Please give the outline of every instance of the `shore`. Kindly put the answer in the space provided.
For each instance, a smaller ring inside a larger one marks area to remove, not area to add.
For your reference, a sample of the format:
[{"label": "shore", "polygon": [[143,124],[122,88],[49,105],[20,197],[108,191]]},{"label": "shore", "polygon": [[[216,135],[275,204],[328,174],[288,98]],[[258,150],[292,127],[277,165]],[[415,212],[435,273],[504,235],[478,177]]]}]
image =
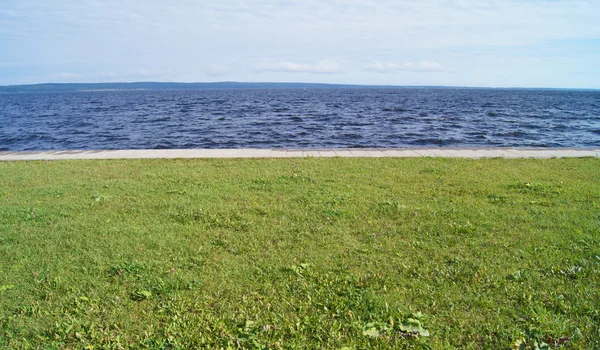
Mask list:
[{"label": "shore", "polygon": [[413,149],[403,148],[394,149],[390,148],[335,148],[311,149],[307,148],[291,149],[155,149],[133,150],[75,150],[53,151],[18,151],[0,152],[0,161],[39,160],[94,159],[133,159],[186,158],[290,158],[313,157],[423,157],[464,158],[476,159],[483,158],[559,158],[600,157],[600,149],[533,148],[417,148]]}]

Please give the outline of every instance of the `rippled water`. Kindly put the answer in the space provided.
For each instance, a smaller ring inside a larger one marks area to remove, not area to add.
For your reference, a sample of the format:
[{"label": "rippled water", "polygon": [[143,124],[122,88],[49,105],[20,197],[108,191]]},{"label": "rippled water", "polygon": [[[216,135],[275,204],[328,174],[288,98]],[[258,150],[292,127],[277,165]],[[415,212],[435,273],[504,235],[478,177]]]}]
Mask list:
[{"label": "rippled water", "polygon": [[489,89],[423,89],[395,88],[391,89],[224,90],[71,92],[61,93],[0,94],[0,150],[117,149],[180,148],[260,148],[283,147],[289,148],[360,147],[472,147],[499,146],[524,147],[600,147],[600,91],[515,90]]}]

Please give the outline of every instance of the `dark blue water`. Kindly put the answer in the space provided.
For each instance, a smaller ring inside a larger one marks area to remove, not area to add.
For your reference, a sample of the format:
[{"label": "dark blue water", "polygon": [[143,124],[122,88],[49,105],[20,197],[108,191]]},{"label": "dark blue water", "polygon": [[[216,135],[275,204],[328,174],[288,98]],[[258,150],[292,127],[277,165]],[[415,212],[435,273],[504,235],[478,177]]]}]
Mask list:
[{"label": "dark blue water", "polygon": [[148,91],[122,91],[10,94],[0,94],[0,150],[119,149],[184,148],[260,148],[283,147],[289,148],[360,147],[474,147],[504,146],[517,147],[600,147],[600,91],[449,89],[393,89],[226,90]]}]

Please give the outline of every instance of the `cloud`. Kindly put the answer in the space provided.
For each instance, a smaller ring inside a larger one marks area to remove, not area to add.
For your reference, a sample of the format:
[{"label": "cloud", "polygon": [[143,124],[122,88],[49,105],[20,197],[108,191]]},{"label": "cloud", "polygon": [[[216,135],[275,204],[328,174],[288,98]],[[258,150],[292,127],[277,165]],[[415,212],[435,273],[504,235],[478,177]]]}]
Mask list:
[{"label": "cloud", "polygon": [[230,73],[230,70],[226,67],[219,65],[212,65],[209,69],[205,74],[210,77],[217,77],[226,75]]},{"label": "cloud", "polygon": [[70,72],[61,72],[59,73],[51,74],[47,76],[46,80],[52,82],[60,82],[58,83],[65,82],[78,82],[84,80],[85,76],[76,73]]},{"label": "cloud", "polygon": [[150,70],[143,68],[126,71],[114,71],[104,72],[97,76],[93,77],[93,81],[106,82],[126,82],[149,81],[171,81],[169,75],[165,72],[154,70]]},{"label": "cloud", "polygon": [[342,73],[341,65],[337,62],[332,60],[323,60],[314,65],[306,64],[300,64],[292,62],[264,63],[257,65],[254,70],[256,72],[278,72],[301,73],[328,74],[335,74]]},{"label": "cloud", "polygon": [[443,71],[444,69],[440,63],[431,61],[422,60],[417,62],[410,62],[396,63],[375,61],[365,66],[364,70],[372,72],[381,73],[395,73],[400,71],[419,72],[430,72]]}]

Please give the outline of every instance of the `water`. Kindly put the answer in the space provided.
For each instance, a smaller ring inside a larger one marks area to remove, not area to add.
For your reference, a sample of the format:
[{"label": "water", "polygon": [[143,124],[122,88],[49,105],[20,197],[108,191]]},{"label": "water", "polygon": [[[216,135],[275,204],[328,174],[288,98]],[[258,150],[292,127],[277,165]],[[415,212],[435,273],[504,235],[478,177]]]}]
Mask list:
[{"label": "water", "polygon": [[449,89],[419,89],[396,88],[392,89],[226,90],[65,92],[55,93],[0,94],[0,150],[128,149],[177,148],[248,148],[411,147],[568,147],[579,148],[600,147],[600,91]]}]

